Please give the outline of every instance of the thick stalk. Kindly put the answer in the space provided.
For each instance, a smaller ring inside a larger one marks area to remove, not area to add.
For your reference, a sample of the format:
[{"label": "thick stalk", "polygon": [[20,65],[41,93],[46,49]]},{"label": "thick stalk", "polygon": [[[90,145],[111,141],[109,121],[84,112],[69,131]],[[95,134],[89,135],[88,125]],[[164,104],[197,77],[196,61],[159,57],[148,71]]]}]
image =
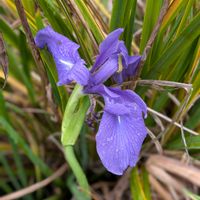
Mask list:
[{"label": "thick stalk", "polygon": [[83,193],[83,199],[86,200],[91,200],[90,194],[90,190],[88,182],[86,177],[79,163],[78,162],[74,153],[73,147],[72,145],[68,145],[64,147],[65,157],[75,176],[80,186],[80,188]]}]

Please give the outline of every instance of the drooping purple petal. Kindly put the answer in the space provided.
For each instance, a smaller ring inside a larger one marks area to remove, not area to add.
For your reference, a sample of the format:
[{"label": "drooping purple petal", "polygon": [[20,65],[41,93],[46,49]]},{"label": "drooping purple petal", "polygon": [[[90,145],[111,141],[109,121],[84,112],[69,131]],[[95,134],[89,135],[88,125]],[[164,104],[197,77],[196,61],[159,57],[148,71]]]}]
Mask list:
[{"label": "drooping purple petal", "polygon": [[122,90],[119,88],[117,88],[107,87],[102,84],[89,88],[91,87],[86,87],[84,91],[86,93],[98,94],[102,96],[104,98],[105,104],[104,110],[111,113],[112,114],[119,115],[128,114],[134,110],[135,110],[136,105],[138,106],[143,113],[145,118],[147,115],[147,107],[141,97],[134,92],[130,90]]},{"label": "drooping purple petal", "polygon": [[119,44],[122,42],[118,40],[119,37],[123,31],[123,29],[121,28],[119,28],[109,34],[104,41],[100,44],[100,48],[99,50],[100,54],[98,55],[94,64],[91,70],[92,73],[100,66],[111,56],[116,53],[117,53]]},{"label": "drooping purple petal", "polygon": [[103,164],[107,170],[117,175],[122,175],[125,170],[129,167],[134,167],[137,163],[142,144],[147,134],[147,133],[142,116],[141,111],[139,107],[137,107],[137,117],[132,113],[124,115],[115,115],[105,111],[104,112],[100,125],[99,130],[96,136],[97,150],[99,156]]},{"label": "drooping purple petal", "polygon": [[[147,107],[145,103],[142,99],[141,97],[131,90],[122,90],[118,88],[108,88],[110,92],[114,93],[114,94],[119,96],[114,98],[112,97],[109,98],[112,100],[109,100],[108,93],[105,95],[104,93],[104,97],[105,101],[110,101],[112,105],[113,104],[116,102],[125,105],[131,109],[133,106],[135,111],[135,104],[137,104],[137,105],[143,113],[145,118],[147,115]],[[109,102],[105,105],[105,110],[106,108],[106,106]],[[116,112],[117,111],[112,112],[115,114]],[[113,109],[114,111],[114,107],[113,105]]]},{"label": "drooping purple petal", "polygon": [[36,44],[39,48],[43,48],[47,45],[48,50],[52,55],[54,59],[58,73],[58,79],[59,77],[58,85],[68,84],[69,83],[74,80],[78,82],[78,83],[82,85],[86,85],[88,83],[89,75],[88,69],[86,68],[84,64],[85,64],[84,60],[81,59],[78,52],[79,45],[78,45],[70,40],[64,36],[56,32],[49,26],[47,26],[47,27],[39,31],[38,32],[35,38],[35,42]]},{"label": "drooping purple petal", "polygon": [[132,167],[136,164],[143,141],[147,134],[142,113],[146,114],[147,110],[146,105],[143,101],[137,94],[130,90],[122,90],[119,88],[108,88],[102,84],[89,89],[89,93],[96,93],[102,96],[104,99],[105,104],[103,117],[102,117],[98,132],[96,136],[97,147],[97,151],[100,158],[103,164],[107,170],[115,174],[120,175],[126,170],[128,166]]},{"label": "drooping purple petal", "polygon": [[119,95],[112,92],[112,91],[102,84],[98,84],[100,85],[91,86],[93,87],[88,86],[84,87],[84,88],[83,92],[87,94],[98,94],[104,97],[107,96],[111,97],[112,98],[118,97]]}]

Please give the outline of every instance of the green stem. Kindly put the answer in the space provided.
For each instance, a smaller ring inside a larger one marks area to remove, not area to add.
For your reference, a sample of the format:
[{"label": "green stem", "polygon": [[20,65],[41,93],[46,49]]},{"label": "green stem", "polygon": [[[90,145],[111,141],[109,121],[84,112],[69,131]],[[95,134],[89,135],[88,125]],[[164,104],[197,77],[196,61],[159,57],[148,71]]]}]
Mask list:
[{"label": "green stem", "polygon": [[83,197],[84,200],[91,200],[90,193],[89,185],[86,177],[81,167],[78,162],[74,153],[73,146],[71,145],[69,145],[64,147],[65,157],[73,172],[80,186],[84,196]]}]

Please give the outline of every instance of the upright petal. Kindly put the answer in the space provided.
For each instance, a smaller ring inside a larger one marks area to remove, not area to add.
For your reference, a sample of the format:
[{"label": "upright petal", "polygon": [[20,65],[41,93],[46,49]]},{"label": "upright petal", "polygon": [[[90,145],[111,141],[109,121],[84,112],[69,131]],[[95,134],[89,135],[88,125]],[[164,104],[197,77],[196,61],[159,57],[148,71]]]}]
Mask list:
[{"label": "upright petal", "polygon": [[108,78],[112,76],[118,69],[118,59],[116,55],[112,56],[103,64],[102,65],[97,71],[93,72],[91,76],[90,75],[90,79],[89,84],[92,85],[98,85],[105,82]]},{"label": "upright petal", "polygon": [[128,63],[130,55],[129,57],[128,52],[128,51],[124,43],[124,41],[120,41],[118,47],[118,51],[123,58],[123,64],[125,67]]},{"label": "upright petal", "polygon": [[109,34],[108,35],[104,41],[100,44],[100,53],[102,53],[106,51],[110,48],[116,48],[116,46],[118,42],[119,37],[122,33],[123,32],[123,28],[119,28],[115,30]]},{"label": "upright petal", "polygon": [[135,118],[133,114],[123,115],[117,115],[111,114],[105,111],[102,118],[100,125],[99,130],[96,136],[97,150],[99,156],[103,164],[107,170],[117,175],[122,175],[125,170],[126,170],[128,166],[133,167],[136,165],[141,148],[143,142],[147,134],[143,119],[139,107],[137,111],[141,117]]},{"label": "upright petal", "polygon": [[92,73],[100,66],[111,56],[115,53],[117,53],[119,44],[121,42],[118,39],[121,34],[123,31],[123,29],[121,28],[119,28],[109,34],[106,38],[100,45],[100,53],[97,57],[95,63],[92,68],[91,71]]},{"label": "upright petal", "polygon": [[[89,74],[88,69],[84,66],[84,62],[79,55],[78,51],[79,45],[78,45],[70,40],[64,36],[56,32],[49,26],[39,31],[38,32],[35,38],[36,45],[40,48],[44,48],[46,46],[53,57],[55,62],[58,73],[58,79],[59,77],[58,85],[68,84],[69,83],[74,80],[81,84],[83,83],[85,85],[88,80],[89,76]],[[77,75],[78,72],[80,72],[80,75]],[[78,69],[74,69],[75,66]]]},{"label": "upright petal", "polygon": [[120,84],[125,80],[128,78],[130,78],[134,76],[136,72],[137,67],[138,67],[141,60],[141,56],[126,56],[126,60],[123,62],[125,62],[123,70],[120,73],[116,72],[113,76],[114,80],[119,84]]},{"label": "upright petal", "polygon": [[135,75],[137,67],[138,67],[141,60],[141,56],[139,55],[135,56],[129,56],[128,63],[128,64],[124,71],[125,71],[125,76],[127,76],[123,78],[125,79],[131,77],[133,77]]}]

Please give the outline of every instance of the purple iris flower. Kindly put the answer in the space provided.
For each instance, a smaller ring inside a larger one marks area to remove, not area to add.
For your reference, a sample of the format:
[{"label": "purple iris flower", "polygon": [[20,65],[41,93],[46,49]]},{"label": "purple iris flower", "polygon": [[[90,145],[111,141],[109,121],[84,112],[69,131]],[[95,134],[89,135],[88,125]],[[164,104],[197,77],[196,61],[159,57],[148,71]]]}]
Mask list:
[{"label": "purple iris flower", "polygon": [[101,95],[104,99],[105,104],[104,111],[100,124],[98,132],[96,136],[97,152],[103,164],[107,170],[117,175],[122,175],[128,166],[132,167],[136,165],[138,159],[142,144],[147,134],[147,131],[144,123],[143,114],[145,118],[147,114],[147,109],[146,105],[143,101],[137,94],[130,90],[122,90],[119,88],[115,88],[107,87],[102,84],[89,88],[85,88],[85,92],[90,93],[95,93]]},{"label": "purple iris flower", "polygon": [[89,94],[94,93],[101,95],[104,99],[105,104],[104,111],[96,137],[97,151],[100,158],[107,170],[115,174],[120,175],[126,170],[128,166],[132,167],[136,165],[143,141],[147,134],[147,131],[144,123],[143,114],[146,116],[147,112],[146,106],[142,99],[137,94],[130,90],[122,90],[119,88],[109,88],[103,85],[103,84],[112,74],[117,83],[122,83],[127,78],[134,75],[137,67],[141,59],[141,56],[129,56],[123,41],[118,39],[124,29],[117,29],[108,35],[108,36],[100,45],[100,53],[97,57],[95,62],[90,72],[91,74],[87,85],[84,89],[84,92]]},{"label": "purple iris flower", "polygon": [[105,74],[110,77],[112,74],[115,81],[120,84],[126,79],[130,77],[135,75],[136,70],[141,60],[141,56],[137,55],[138,56],[129,56],[128,53],[127,49],[125,46],[123,41],[119,40],[119,36],[122,34],[123,30],[122,28],[119,28],[109,34],[105,40],[100,44],[99,50],[100,54],[98,55],[94,64],[91,70],[91,73],[95,73],[98,74],[98,78],[101,75],[105,75]]},{"label": "purple iris flower", "polygon": [[123,30],[124,29],[118,29],[109,34],[107,38],[100,44],[100,53],[97,57],[95,62],[89,73],[88,69],[84,66],[85,62],[81,59],[78,53],[79,46],[65,37],[53,31],[51,27],[46,27],[38,32],[35,39],[36,45],[42,49],[46,45],[51,54],[52,54],[56,64],[59,80],[58,85],[67,84],[74,80],[83,86],[84,86],[83,92],[86,94],[97,94],[103,97],[105,104],[104,111],[96,137],[97,151],[100,158],[107,170],[115,174],[120,175],[126,170],[128,166],[132,167],[136,165],[141,147],[147,133],[143,117],[147,116],[147,109],[145,104],[141,98],[137,94],[130,90],[122,90],[118,88],[107,87],[102,84],[112,75],[116,81],[120,83],[129,76],[133,76],[141,58],[140,56],[129,56],[123,41],[119,41],[119,37]]},{"label": "purple iris flower", "polygon": [[86,68],[84,64],[85,64],[84,60],[80,58],[78,51],[79,45],[78,45],[70,40],[64,36],[56,32],[49,26],[47,26],[47,27],[39,31],[38,32],[35,38],[35,42],[36,44],[39,48],[43,48],[47,45],[48,50],[53,56],[56,66],[58,73],[58,78],[59,80],[57,84],[60,86],[61,85],[67,84],[73,81],[74,80],[78,83],[82,85],[87,85],[89,77],[89,72],[87,68]]}]

